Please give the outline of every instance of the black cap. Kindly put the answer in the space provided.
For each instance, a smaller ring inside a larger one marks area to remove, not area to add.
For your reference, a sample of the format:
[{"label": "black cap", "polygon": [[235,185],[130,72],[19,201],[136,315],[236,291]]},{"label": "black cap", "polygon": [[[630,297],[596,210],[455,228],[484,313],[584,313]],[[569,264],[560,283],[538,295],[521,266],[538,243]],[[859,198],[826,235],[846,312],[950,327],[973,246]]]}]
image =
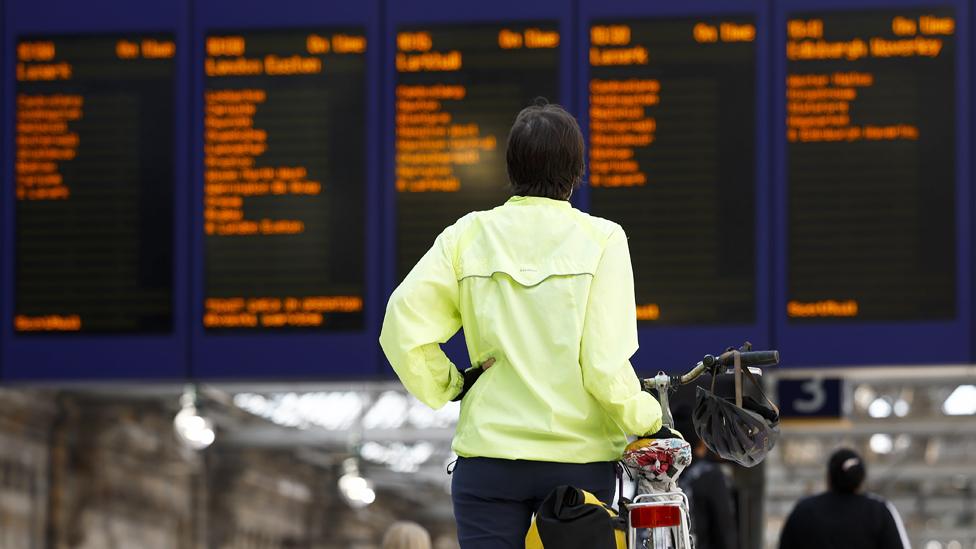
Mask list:
[{"label": "black cap", "polygon": [[841,448],[834,452],[830,458],[828,465],[828,477],[831,490],[838,493],[851,494],[857,492],[865,480],[866,474],[866,466],[862,457],[851,449]]}]

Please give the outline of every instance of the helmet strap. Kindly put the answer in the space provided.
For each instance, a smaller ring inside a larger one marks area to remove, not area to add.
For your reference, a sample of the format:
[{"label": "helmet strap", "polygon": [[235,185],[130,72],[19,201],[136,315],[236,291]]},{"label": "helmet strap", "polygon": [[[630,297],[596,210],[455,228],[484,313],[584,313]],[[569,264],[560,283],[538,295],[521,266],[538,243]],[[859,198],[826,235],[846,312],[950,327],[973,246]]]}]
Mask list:
[{"label": "helmet strap", "polygon": [[[743,398],[742,378],[743,374],[749,379],[772,409],[779,415],[779,409],[768,397],[765,393],[761,384],[752,372],[747,368],[742,368],[740,351],[736,350],[732,350],[734,374],[734,381],[735,403],[737,407],[742,408]],[[713,395],[715,392],[715,385],[718,375],[716,371],[712,376],[710,391]]]},{"label": "helmet strap", "polygon": [[[747,376],[762,396],[763,398],[775,412],[778,417],[779,415],[779,409],[768,397],[763,389],[762,385],[752,372],[747,368],[742,370]],[[740,395],[737,390],[737,405],[741,407]]]},{"label": "helmet strap", "polygon": [[735,391],[735,396],[736,406],[740,408],[742,407],[742,377],[741,354],[738,350],[734,350],[733,353],[734,373]]}]

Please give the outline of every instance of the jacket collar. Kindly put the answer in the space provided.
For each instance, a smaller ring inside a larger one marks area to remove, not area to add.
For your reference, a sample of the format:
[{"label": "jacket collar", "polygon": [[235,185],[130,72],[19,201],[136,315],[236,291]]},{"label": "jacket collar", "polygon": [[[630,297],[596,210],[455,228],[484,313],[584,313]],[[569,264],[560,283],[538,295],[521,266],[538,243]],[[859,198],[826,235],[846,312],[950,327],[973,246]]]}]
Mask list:
[{"label": "jacket collar", "polygon": [[559,200],[542,197],[532,196],[521,196],[515,195],[506,201],[506,205],[532,205],[551,206],[565,208],[570,208],[571,206],[570,202],[565,200]]}]

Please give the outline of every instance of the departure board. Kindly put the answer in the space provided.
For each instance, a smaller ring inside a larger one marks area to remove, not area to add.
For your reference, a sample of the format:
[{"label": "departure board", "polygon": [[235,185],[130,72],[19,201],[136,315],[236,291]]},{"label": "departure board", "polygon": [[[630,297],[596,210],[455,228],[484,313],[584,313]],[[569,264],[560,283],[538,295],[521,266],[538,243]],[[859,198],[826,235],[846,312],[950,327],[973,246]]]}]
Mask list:
[{"label": "departure board", "polygon": [[432,244],[439,232],[469,212],[489,209],[502,204],[510,196],[505,157],[506,138],[517,113],[539,96],[558,103],[560,37],[556,21],[500,24],[448,25],[399,27],[396,39],[395,70],[395,175],[396,205],[396,273],[401,280]]},{"label": "departure board", "polygon": [[791,322],[934,320],[955,318],[956,308],[956,73],[956,25],[953,8],[791,14],[786,27],[786,125],[785,129],[788,195],[788,291],[785,313]]},{"label": "departure board", "polygon": [[685,325],[750,324],[755,322],[756,234],[756,26],[752,16],[597,20],[590,25],[589,66],[589,188],[592,213],[620,223],[628,235],[634,271],[638,321],[643,325]]},{"label": "departure board", "polygon": [[213,32],[206,39],[204,107],[204,184],[205,288],[203,324],[208,331],[239,330],[303,331],[312,330],[356,330],[364,328],[366,177],[366,39],[363,28],[334,27],[301,30]]},{"label": "departure board", "polygon": [[161,34],[25,36],[17,41],[16,64],[14,197],[15,201],[15,275],[13,329],[19,333],[159,333],[172,331],[174,164],[174,57],[176,48],[172,35]]}]

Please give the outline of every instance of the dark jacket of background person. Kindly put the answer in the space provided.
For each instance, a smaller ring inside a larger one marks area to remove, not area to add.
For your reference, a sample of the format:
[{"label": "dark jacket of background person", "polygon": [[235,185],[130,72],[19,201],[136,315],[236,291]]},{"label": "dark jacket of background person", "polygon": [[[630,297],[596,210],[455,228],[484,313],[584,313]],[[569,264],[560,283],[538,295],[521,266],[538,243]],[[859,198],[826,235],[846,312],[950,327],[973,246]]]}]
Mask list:
[{"label": "dark jacket of background person", "polygon": [[737,549],[738,543],[735,512],[733,506],[731,489],[725,475],[718,464],[705,458],[701,458],[694,461],[684,472],[678,482],[689,498],[691,506],[692,531],[694,532],[696,549]]},{"label": "dark jacket of background person", "polygon": [[890,503],[877,496],[869,494],[839,494],[827,492],[800,501],[791,513],[783,529],[780,540],[780,549],[909,549],[910,545],[905,537],[896,511]]},{"label": "dark jacket of background person", "polygon": [[709,459],[707,448],[697,435],[692,424],[690,408],[678,406],[676,410],[676,426],[691,446],[694,454],[693,463],[679,476],[679,485],[689,498],[691,518],[691,527],[695,540],[695,549],[738,549],[738,536],[732,490],[725,475],[719,464]]},{"label": "dark jacket of background person", "polygon": [[828,484],[830,488],[827,492],[801,500],[790,514],[781,534],[779,549],[910,549],[910,544],[897,511],[891,503],[876,495],[860,493],[866,473],[866,468],[861,457],[851,450],[842,449],[834,453],[828,465]]}]

